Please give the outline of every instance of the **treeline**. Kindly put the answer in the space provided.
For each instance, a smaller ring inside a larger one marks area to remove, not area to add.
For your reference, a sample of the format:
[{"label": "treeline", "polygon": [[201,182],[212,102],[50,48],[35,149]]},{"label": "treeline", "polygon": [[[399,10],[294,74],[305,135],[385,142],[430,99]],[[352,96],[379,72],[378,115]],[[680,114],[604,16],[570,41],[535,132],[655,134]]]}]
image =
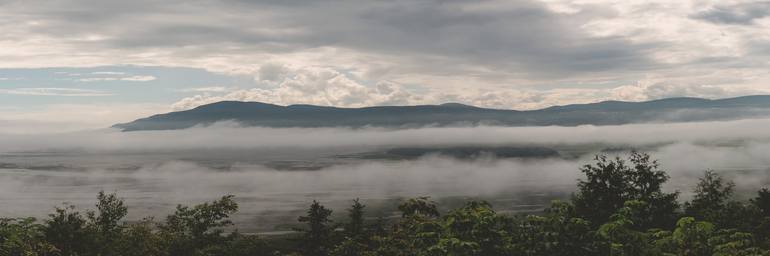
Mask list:
[{"label": "treeline", "polygon": [[575,255],[770,255],[770,190],[762,189],[750,201],[737,201],[733,199],[734,184],[715,173],[707,171],[694,189],[694,196],[691,201],[679,204],[679,192],[667,193],[660,189],[669,178],[647,154],[633,153],[626,159],[597,156],[595,162],[580,168],[586,177],[578,182],[578,189],[568,202],[555,201],[539,215],[506,215],[496,213],[491,205],[482,201],[472,201],[457,209],[441,214],[435,203],[424,197],[406,200],[399,205],[400,218],[387,220],[366,218],[366,206],[358,200],[353,200],[344,222],[336,223],[331,220],[332,211],[315,201],[298,220],[303,226],[289,238],[265,238],[223,230],[233,224],[227,219],[239,209],[232,196],[195,206],[178,206],[175,212],[162,220],[146,219],[140,222],[127,224],[122,221],[128,210],[115,194],[98,193],[96,208],[82,213],[71,207],[59,208],[42,221],[31,218],[0,219],[0,255],[100,255],[104,256],[117,255],[307,255],[311,256],[344,255]]}]

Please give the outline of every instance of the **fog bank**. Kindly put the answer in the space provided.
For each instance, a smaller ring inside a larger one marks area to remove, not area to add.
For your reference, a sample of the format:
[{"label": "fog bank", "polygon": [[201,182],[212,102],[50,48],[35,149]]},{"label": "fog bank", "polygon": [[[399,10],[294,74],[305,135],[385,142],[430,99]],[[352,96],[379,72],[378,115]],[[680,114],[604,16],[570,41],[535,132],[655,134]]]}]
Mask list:
[{"label": "fog bank", "polygon": [[591,144],[598,143],[635,145],[680,142],[705,143],[719,143],[741,140],[757,141],[770,139],[770,119],[755,119],[734,121],[655,124],[638,124],[614,126],[543,127],[504,127],[494,126],[418,128],[397,130],[378,128],[350,129],[344,128],[278,128],[240,127],[232,123],[220,123],[207,127],[199,127],[183,130],[122,132],[111,129],[55,134],[0,134],[0,152],[62,150],[107,151],[137,151],[232,148],[311,148],[434,145],[466,145],[536,144],[540,145],[561,144]]}]

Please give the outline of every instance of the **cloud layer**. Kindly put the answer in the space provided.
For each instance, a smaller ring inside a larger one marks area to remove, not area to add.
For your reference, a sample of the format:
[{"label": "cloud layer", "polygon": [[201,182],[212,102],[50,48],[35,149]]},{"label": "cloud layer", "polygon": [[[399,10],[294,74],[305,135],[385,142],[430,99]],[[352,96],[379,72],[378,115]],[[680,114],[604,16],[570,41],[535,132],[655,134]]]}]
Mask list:
[{"label": "cloud layer", "polygon": [[[246,99],[288,104],[303,103],[344,106],[409,103],[420,104],[456,101],[483,106],[520,109],[608,99],[641,100],[675,96],[723,97],[769,92],[770,76],[766,73],[768,32],[767,3],[755,1],[535,1],[407,1],[337,1],[333,4],[310,1],[130,1],[73,0],[69,1],[3,1],[0,13],[0,59],[0,67],[73,67],[130,64],[204,68],[213,72],[254,77],[253,84],[236,86],[224,84],[226,91],[203,91],[176,103],[175,108],[182,109],[219,99]],[[156,77],[112,75],[87,79],[92,83],[116,80],[147,81]]]}]

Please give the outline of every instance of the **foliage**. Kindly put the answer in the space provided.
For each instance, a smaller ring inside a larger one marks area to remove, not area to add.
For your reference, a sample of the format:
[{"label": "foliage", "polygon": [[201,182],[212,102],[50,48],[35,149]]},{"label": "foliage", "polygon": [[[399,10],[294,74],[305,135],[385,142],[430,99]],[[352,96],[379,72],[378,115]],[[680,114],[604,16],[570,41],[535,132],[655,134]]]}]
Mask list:
[{"label": "foliage", "polygon": [[228,195],[210,203],[205,203],[191,207],[178,205],[174,214],[167,216],[165,223],[159,226],[160,234],[169,244],[169,253],[172,255],[213,255],[212,252],[221,249],[221,244],[225,241],[223,237],[224,230],[222,228],[232,224],[228,217],[237,211],[238,206],[233,200],[234,196]]},{"label": "foliage", "polygon": [[51,255],[59,251],[55,247],[46,240],[44,236],[44,230],[45,226],[37,223],[35,218],[22,218],[14,219],[10,218],[0,219],[0,255],[17,255],[34,256]]},{"label": "foliage", "polygon": [[75,255],[87,255],[89,250],[88,246],[93,244],[91,238],[93,238],[86,227],[86,219],[80,213],[76,211],[74,206],[56,207],[55,212],[49,215],[49,219],[45,221],[44,235],[47,242],[54,246],[59,251],[60,255],[66,256]]},{"label": "foliage", "polygon": [[731,199],[734,187],[734,183],[725,180],[719,175],[712,171],[706,171],[703,177],[699,181],[694,190],[694,197],[692,201],[684,204],[685,215],[694,217],[697,219],[713,222],[720,221],[722,215],[728,208],[729,199]]},{"label": "foliage", "polygon": [[643,222],[634,223],[636,226],[644,229],[670,227],[676,219],[677,201],[678,193],[662,193],[662,186],[669,178],[665,171],[659,170],[657,161],[651,160],[649,155],[637,152],[633,152],[628,158],[628,162],[618,157],[610,159],[602,155],[596,156],[594,165],[586,165],[580,169],[586,175],[586,179],[578,181],[578,190],[572,199],[577,215],[587,220],[595,227],[610,220],[611,216],[622,207],[626,201],[636,200],[648,202],[648,218]]}]

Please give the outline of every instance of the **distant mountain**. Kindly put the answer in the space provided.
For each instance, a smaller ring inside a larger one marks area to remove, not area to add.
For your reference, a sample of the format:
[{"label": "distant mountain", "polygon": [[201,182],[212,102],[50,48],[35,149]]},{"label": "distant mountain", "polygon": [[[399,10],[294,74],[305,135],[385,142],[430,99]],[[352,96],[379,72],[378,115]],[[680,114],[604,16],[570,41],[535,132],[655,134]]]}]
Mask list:
[{"label": "distant mountain", "polygon": [[246,126],[279,127],[410,127],[433,126],[470,125],[482,124],[512,126],[539,126],[614,125],[634,123],[705,121],[714,120],[724,120],[770,116],[770,95],[762,95],[713,100],[698,98],[671,98],[642,102],[605,101],[596,103],[556,106],[543,109],[523,111],[480,108],[456,103],[437,105],[399,106],[384,106],[357,108],[344,108],[308,105],[298,105],[282,106],[257,102],[224,101],[201,106],[190,110],[160,114],[113,126],[124,131],[185,129],[198,125],[206,125],[221,121],[234,121]]}]

